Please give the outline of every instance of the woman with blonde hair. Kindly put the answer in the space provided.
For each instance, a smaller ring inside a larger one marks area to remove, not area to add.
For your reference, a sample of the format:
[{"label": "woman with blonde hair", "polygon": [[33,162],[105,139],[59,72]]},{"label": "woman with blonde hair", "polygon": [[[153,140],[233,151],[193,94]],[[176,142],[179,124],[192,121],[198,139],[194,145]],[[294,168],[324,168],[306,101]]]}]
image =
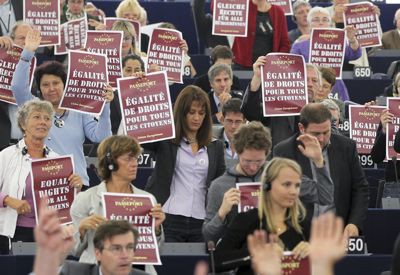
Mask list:
[{"label": "woman with blonde hair", "polygon": [[306,211],[299,199],[302,173],[300,166],[294,161],[286,158],[273,158],[266,167],[261,178],[261,187],[259,201],[259,207],[244,213],[240,213],[232,222],[225,235],[218,244],[215,254],[217,268],[219,271],[239,268],[237,274],[253,274],[249,261],[236,261],[236,259],[246,258],[249,254],[246,243],[247,236],[259,228],[277,236],[278,243],[284,251],[292,251],[296,258],[301,259],[309,255],[308,232],[309,225],[304,224]]},{"label": "woman with blonde hair", "polygon": [[117,8],[115,12],[117,17],[127,19],[140,21],[141,20],[142,12],[142,8],[138,1],[136,0],[125,0],[121,1]]},{"label": "woman with blonde hair", "polygon": [[129,54],[135,54],[140,56],[144,56],[147,54],[140,52],[140,48],[139,50],[136,45],[136,41],[138,41],[136,32],[134,27],[133,24],[128,21],[123,20],[119,20],[115,22],[114,21],[112,28],[113,31],[122,31],[123,33],[122,48],[121,54],[121,58],[123,58]]},{"label": "woman with blonde hair", "polygon": [[[138,21],[142,27],[143,26],[146,25],[147,21],[147,14],[145,10],[140,4],[137,0],[122,0],[115,11],[116,17],[121,18]],[[149,42],[149,36],[143,33],[142,33],[140,38],[141,44],[141,49],[139,49],[143,52],[147,52],[147,50]]]}]

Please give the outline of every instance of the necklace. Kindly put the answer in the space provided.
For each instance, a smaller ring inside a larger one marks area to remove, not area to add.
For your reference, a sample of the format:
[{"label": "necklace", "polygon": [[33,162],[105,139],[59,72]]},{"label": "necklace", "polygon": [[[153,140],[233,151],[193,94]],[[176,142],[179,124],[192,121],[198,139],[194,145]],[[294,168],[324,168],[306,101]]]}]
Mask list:
[{"label": "necklace", "polygon": [[193,139],[187,138],[188,143],[191,144],[197,143],[197,138],[191,138]]},{"label": "necklace", "polygon": [[54,125],[59,128],[63,128],[65,124],[65,121],[61,119],[65,116],[66,112],[66,110],[64,110],[61,116],[54,115],[55,120],[54,121]]},{"label": "necklace", "polygon": [[9,0],[9,7],[8,16],[7,27],[6,25],[2,18],[0,16],[0,21],[2,25],[7,33],[8,35],[10,28],[11,12],[11,3]]}]

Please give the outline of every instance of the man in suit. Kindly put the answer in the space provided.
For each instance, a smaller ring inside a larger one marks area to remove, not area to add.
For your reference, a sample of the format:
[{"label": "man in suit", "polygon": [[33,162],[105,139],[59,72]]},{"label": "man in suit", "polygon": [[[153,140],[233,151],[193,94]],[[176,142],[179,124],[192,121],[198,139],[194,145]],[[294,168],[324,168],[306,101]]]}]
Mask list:
[{"label": "man in suit", "polygon": [[225,162],[228,169],[238,163],[238,156],[233,146],[232,141],[234,132],[246,121],[243,114],[241,111],[241,107],[242,101],[238,98],[232,98],[223,105],[222,109],[222,113],[221,120],[222,126],[218,125],[213,125],[213,137],[222,141],[225,145]]},{"label": "man in suit", "polygon": [[383,33],[382,38],[382,48],[385,49],[400,49],[400,9],[398,9],[395,14],[394,19],[394,23],[396,27],[396,28]]},{"label": "man in suit", "polygon": [[[211,50],[210,57],[211,65],[222,63],[232,67],[234,57],[231,49],[227,46],[222,45],[218,45]],[[203,74],[196,78],[193,84],[203,89],[207,93],[211,92],[211,88],[209,79],[208,74]],[[239,78],[233,74],[232,81],[232,90],[242,91]]]},{"label": "man in suit", "polygon": [[229,99],[234,98],[238,98],[242,99],[244,93],[240,90],[232,90],[232,79],[233,75],[231,67],[223,63],[219,63],[212,65],[208,71],[208,77],[210,82],[211,90],[208,94],[210,102],[211,111],[213,122],[216,124],[221,123],[222,107]]},{"label": "man in suit", "polygon": [[311,205],[306,205],[309,214],[317,215],[330,210],[335,211],[338,216],[342,217],[345,223],[345,233],[348,236],[358,236],[363,227],[366,217],[369,198],[368,189],[368,184],[361,166],[356,149],[356,145],[354,141],[341,135],[331,133],[331,114],[328,108],[319,103],[310,103],[303,107],[300,116],[300,121],[298,125],[300,133],[293,136],[279,143],[273,150],[273,155],[289,158],[297,161],[302,168],[304,175],[315,179],[315,169],[312,167],[309,159],[305,158],[301,151],[302,145],[300,141],[302,135],[307,134],[314,136],[318,139],[321,148],[323,152],[324,161],[329,167],[330,175],[334,184],[333,205],[323,206],[317,204]]},{"label": "man in suit", "polygon": [[99,265],[83,263],[72,261],[65,261],[59,271],[59,266],[62,260],[73,246],[73,227],[61,227],[58,217],[57,212],[48,208],[45,200],[42,200],[39,212],[39,223],[35,230],[35,238],[37,245],[36,256],[34,266],[34,275],[54,275],[58,274],[63,275],[109,275],[113,274],[126,275],[146,275],[147,273],[132,268],[131,264],[133,260],[137,241],[139,236],[138,231],[127,221],[107,221],[99,225],[97,229],[93,240],[95,248],[95,254]]}]

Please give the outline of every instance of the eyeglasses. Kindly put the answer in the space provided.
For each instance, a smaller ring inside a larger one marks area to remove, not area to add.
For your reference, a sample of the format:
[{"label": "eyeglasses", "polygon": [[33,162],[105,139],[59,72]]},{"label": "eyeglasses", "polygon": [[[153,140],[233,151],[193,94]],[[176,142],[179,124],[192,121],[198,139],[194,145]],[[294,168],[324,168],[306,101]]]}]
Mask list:
[{"label": "eyeglasses", "polygon": [[330,21],[331,20],[327,17],[319,18],[320,17],[315,17],[311,19],[311,22],[314,23],[322,23],[320,22],[325,23],[329,23]]},{"label": "eyeglasses", "polygon": [[137,162],[139,158],[139,156],[129,155],[125,157],[120,157],[118,158],[124,162]]},{"label": "eyeglasses", "polygon": [[130,36],[124,36],[123,39],[124,42],[128,42],[133,40],[134,39]]},{"label": "eyeglasses", "polygon": [[225,118],[224,123],[231,125],[239,125],[243,123],[243,120],[236,120],[226,119]]},{"label": "eyeglasses", "polygon": [[251,160],[241,159],[241,161],[243,164],[244,165],[249,166],[253,164],[257,166],[262,166],[265,162],[266,160],[265,159],[261,160]]},{"label": "eyeglasses", "polygon": [[128,244],[128,245],[124,247],[125,246],[117,245],[112,245],[108,248],[103,248],[103,249],[111,252],[112,254],[117,255],[121,255],[123,252],[125,250],[127,254],[134,254],[135,250],[135,245],[133,244]]}]

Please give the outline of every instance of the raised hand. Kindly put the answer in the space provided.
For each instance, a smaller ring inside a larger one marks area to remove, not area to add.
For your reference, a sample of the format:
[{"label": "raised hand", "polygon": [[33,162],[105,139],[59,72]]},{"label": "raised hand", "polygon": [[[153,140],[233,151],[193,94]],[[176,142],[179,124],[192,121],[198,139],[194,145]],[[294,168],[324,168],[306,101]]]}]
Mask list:
[{"label": "raised hand", "polygon": [[262,275],[281,275],[281,265],[282,251],[281,247],[277,243],[277,236],[270,234],[267,242],[266,232],[262,230],[257,230],[252,234],[248,235],[247,240],[248,249],[251,257],[252,267],[255,274]]},{"label": "raised hand", "polygon": [[74,230],[73,226],[61,226],[58,217],[57,211],[48,208],[47,202],[47,198],[42,198],[41,201],[39,211],[39,222],[34,230],[34,234],[37,248],[34,266],[34,274],[39,275],[47,275],[58,274],[59,266],[72,248],[74,244],[73,233],[74,235]]},{"label": "raised hand", "polygon": [[252,79],[250,83],[250,90],[254,92],[256,92],[259,88],[261,84],[261,66],[264,66],[266,61],[266,57],[264,56],[259,56],[256,61],[253,65],[253,75]]},{"label": "raised hand", "polygon": [[298,148],[303,155],[312,160],[317,167],[321,168],[324,166],[324,162],[322,152],[321,146],[316,137],[308,134],[301,134],[296,140],[302,143],[298,146]]},{"label": "raised hand", "polygon": [[333,265],[346,254],[344,243],[345,244],[346,239],[343,233],[343,221],[340,217],[336,217],[333,213],[329,212],[322,215],[317,218],[313,219],[312,224],[310,242],[310,256],[313,272],[313,274],[333,274]]},{"label": "raised hand", "polygon": [[29,50],[27,51],[35,52],[38,47],[39,47],[41,40],[40,30],[32,29],[30,30],[29,30],[25,39],[25,49]]},{"label": "raised hand", "polygon": [[385,133],[386,133],[386,128],[388,124],[388,123],[392,123],[394,116],[393,114],[389,112],[389,109],[384,109],[386,110],[383,110],[380,117],[380,121],[382,125],[382,132]]}]

